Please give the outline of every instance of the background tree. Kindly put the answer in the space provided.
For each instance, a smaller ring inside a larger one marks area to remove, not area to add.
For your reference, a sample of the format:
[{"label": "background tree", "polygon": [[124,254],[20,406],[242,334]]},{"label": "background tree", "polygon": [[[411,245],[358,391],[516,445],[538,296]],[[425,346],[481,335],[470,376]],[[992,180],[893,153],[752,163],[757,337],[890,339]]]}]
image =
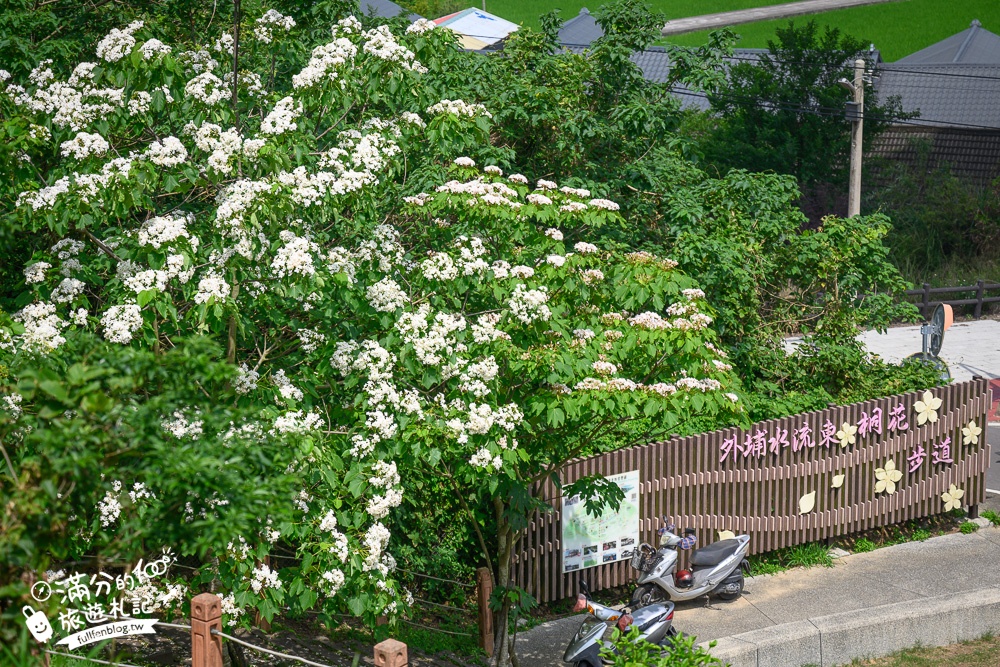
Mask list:
[{"label": "background tree", "polygon": [[[868,43],[829,27],[821,29],[814,20],[798,26],[793,22],[776,30],[776,37],[756,62],[738,62],[730,65],[728,82],[714,89],[709,97],[713,112],[721,117],[717,128],[711,131],[704,147],[706,160],[722,173],[731,168],[765,171],[794,175],[805,190],[809,191],[820,184],[831,184],[836,192],[845,191],[850,143],[850,125],[843,116],[848,93],[836,84],[841,77],[853,81],[853,63],[856,58],[871,59]],[[869,79],[865,84],[865,140],[866,146],[896,118],[902,117],[898,100],[879,101]]]}]

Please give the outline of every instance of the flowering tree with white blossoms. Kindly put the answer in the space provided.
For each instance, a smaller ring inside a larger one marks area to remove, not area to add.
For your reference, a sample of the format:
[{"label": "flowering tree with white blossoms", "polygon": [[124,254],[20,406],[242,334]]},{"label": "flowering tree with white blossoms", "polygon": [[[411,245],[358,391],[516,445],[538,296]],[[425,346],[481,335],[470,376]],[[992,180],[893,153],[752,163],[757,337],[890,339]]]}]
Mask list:
[{"label": "flowering tree with white blossoms", "polygon": [[[104,350],[115,368],[128,366],[127,353],[173,361],[169,398],[155,382],[139,382],[135,406],[158,433],[128,430],[128,396],[119,397],[117,425],[100,437],[140,454],[148,437],[186,451],[218,447],[220,458],[198,469],[199,480],[166,479],[133,456],[134,480],[109,457],[104,463],[122,475],[95,482],[99,503],[81,506],[82,535],[112,535],[134,504],[155,507],[164,534],[181,536],[204,525],[224,524],[233,499],[210,491],[212,470],[227,481],[222,490],[247,495],[226,467],[239,460],[272,495],[257,525],[198,543],[205,581],[220,585],[228,624],[248,623],[253,610],[270,619],[283,606],[349,611],[369,622],[404,611],[408,597],[395,581],[390,526],[410,480],[425,475],[444,476],[467,511],[498,584],[497,664],[510,664],[507,615],[518,597],[509,569],[518,531],[539,503],[530,490],[574,457],[670,431],[695,414],[733,418],[740,411],[730,367],[717,347],[704,294],[667,259],[597,247],[587,240],[587,230],[620,222],[616,204],[582,189],[527,179],[465,157],[444,161],[442,152],[484,143],[477,155],[488,155],[489,111],[476,103],[428,97],[422,58],[455,53],[454,39],[419,21],[401,35],[347,18],[287,82],[268,82],[265,57],[260,72],[242,68],[239,41],[222,39],[214,48],[181,51],[144,34],[141,23],[111,32],[97,47],[98,62],[81,64],[64,81],[42,62],[24,85],[5,82],[0,109],[26,128],[21,143],[35,183],[18,194],[16,216],[24,227],[57,235],[25,266],[26,303],[2,322],[4,440],[15,443],[11,467],[31,459],[36,435],[59,410],[44,403],[61,397],[58,378],[40,377],[38,369],[72,368]],[[245,35],[264,51],[295,26],[269,11]],[[225,353],[229,375],[212,360],[191,365],[187,348],[212,343]],[[572,490],[615,497],[609,485],[587,478]],[[285,568],[268,559],[279,546],[296,554]],[[106,418],[99,400],[82,417]]]}]

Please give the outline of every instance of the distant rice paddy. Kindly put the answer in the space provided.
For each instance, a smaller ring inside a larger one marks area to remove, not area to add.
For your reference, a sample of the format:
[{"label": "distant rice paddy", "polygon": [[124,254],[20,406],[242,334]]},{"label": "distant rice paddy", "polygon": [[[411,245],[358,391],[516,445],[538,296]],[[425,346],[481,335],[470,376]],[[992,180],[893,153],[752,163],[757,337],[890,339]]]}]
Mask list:
[{"label": "distant rice paddy", "polygon": [[[852,8],[793,18],[795,22],[802,23],[812,19],[873,44],[881,51],[883,60],[892,62],[967,28],[973,19],[979,19],[985,29],[1000,34],[1000,0],[900,0],[884,4]],[[563,19],[573,18],[584,5],[594,12],[602,2],[596,0],[486,0],[486,10],[517,23],[532,27],[538,27],[538,16],[557,7]],[[647,0],[649,5],[673,18],[777,4],[782,3],[760,0]],[[733,27],[741,36],[738,47],[765,48],[769,40],[774,38],[775,28],[787,25],[788,18]],[[664,41],[684,45],[698,45],[707,42],[706,31],[671,37]],[[473,1],[474,6],[481,7],[481,2]]]}]

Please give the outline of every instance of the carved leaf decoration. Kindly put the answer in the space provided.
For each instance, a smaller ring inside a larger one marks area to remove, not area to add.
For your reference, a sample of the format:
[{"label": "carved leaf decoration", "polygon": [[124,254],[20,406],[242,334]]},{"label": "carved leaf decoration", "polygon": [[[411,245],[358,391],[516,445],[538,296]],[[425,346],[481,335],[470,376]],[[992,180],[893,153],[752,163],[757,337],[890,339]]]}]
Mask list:
[{"label": "carved leaf decoration", "polygon": [[816,496],[816,492],[814,491],[801,497],[799,501],[799,514],[805,514],[811,512],[815,506]]},{"label": "carved leaf decoration", "polygon": [[736,534],[732,531],[726,530],[719,530],[718,533],[718,540],[720,541],[728,539],[734,539]]},{"label": "carved leaf decoration", "polygon": [[833,476],[831,488],[838,489],[842,487],[844,483],[846,475],[842,474]]}]

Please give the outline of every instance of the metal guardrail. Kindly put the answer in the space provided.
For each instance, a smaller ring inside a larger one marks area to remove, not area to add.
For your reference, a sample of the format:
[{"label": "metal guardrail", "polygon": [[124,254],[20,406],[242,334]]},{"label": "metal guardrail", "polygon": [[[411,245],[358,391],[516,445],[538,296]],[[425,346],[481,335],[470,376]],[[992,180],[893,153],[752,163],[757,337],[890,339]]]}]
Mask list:
[{"label": "metal guardrail", "polygon": [[[990,297],[986,296],[986,292],[1000,290],[1000,283],[987,283],[980,279],[975,285],[968,286],[946,287],[933,288],[927,283],[923,283],[920,289],[906,290],[905,295],[921,297],[917,304],[923,316],[928,317],[932,309],[941,304],[949,304],[953,306],[968,305],[974,305],[974,318],[979,319],[982,314],[983,305],[990,303],[1000,303],[1000,295]],[[974,292],[975,298],[931,300],[932,295],[938,295]]]}]

